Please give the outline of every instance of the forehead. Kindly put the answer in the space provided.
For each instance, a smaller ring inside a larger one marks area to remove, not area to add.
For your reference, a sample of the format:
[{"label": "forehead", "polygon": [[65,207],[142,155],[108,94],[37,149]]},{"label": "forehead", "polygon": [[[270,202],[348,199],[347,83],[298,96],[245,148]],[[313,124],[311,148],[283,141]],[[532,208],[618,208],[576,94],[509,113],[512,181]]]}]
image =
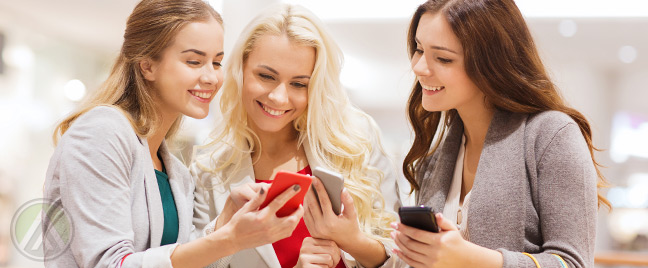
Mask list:
[{"label": "forehead", "polygon": [[462,51],[462,46],[459,40],[453,31],[445,16],[441,13],[428,13],[423,14],[420,19],[416,32],[416,37],[420,44],[425,47],[432,46],[445,47],[460,52]]},{"label": "forehead", "polygon": [[310,46],[300,44],[291,40],[284,35],[278,35],[266,34],[257,39],[246,61],[245,62],[254,66],[259,65],[266,65],[276,69],[280,68],[287,71],[310,75],[314,69],[315,61],[315,48]]},{"label": "forehead", "polygon": [[212,18],[210,20],[202,22],[191,22],[183,26],[176,34],[172,46],[181,49],[187,49],[192,48],[207,52],[209,54],[216,54],[223,51],[223,28],[221,24]]}]

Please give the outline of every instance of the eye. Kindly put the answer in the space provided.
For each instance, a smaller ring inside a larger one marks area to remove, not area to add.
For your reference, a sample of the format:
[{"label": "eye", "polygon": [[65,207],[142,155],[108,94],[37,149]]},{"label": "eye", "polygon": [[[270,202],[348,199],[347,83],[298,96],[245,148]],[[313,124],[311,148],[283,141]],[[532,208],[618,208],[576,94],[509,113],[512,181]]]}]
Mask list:
[{"label": "eye", "polygon": [[200,65],[200,61],[187,61],[186,63],[190,65],[194,65],[195,66]]},{"label": "eye", "polygon": [[262,73],[260,73],[259,76],[260,77],[264,80],[275,80],[274,77],[268,74]]},{"label": "eye", "polygon": [[222,66],[221,62],[215,62],[217,61],[211,63],[216,67],[222,67]]},{"label": "eye", "polygon": [[293,86],[299,88],[307,88],[308,86],[309,85],[304,83],[298,82],[294,82],[290,84]]},{"label": "eye", "polygon": [[420,54],[418,55],[423,54],[423,50],[417,47],[415,50],[415,54]]},{"label": "eye", "polygon": [[453,61],[453,60],[445,58],[439,57],[437,57],[437,60],[442,63],[445,64],[452,63]]}]

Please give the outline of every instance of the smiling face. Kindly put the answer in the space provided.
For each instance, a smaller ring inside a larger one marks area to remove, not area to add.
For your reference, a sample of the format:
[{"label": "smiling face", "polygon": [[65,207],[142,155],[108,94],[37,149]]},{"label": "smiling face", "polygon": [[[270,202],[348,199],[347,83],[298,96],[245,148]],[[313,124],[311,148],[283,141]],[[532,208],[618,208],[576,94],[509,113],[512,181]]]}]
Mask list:
[{"label": "smiling face", "polygon": [[421,16],[416,33],[417,48],[411,60],[412,68],[423,88],[422,103],[423,108],[428,111],[438,111],[470,109],[477,105],[484,106],[484,95],[468,76],[464,66],[464,53],[462,45],[446,20],[441,14],[426,13]]},{"label": "smiling face", "polygon": [[193,22],[186,25],[179,30],[172,43],[163,51],[159,61],[152,60],[142,66],[145,78],[152,83],[155,91],[153,95],[157,106],[163,115],[174,119],[179,113],[194,118],[203,118],[208,115],[209,104],[222,84],[222,77],[221,62],[223,58],[223,28],[216,20],[211,19],[206,22]]},{"label": "smiling face", "polygon": [[243,74],[242,101],[248,117],[248,124],[258,134],[284,132],[288,134],[295,131],[291,123],[306,111],[308,100],[308,89],[309,81],[314,69],[315,61],[315,48],[308,46],[296,44],[290,41],[286,36],[264,35],[257,39],[255,45],[244,63]]}]

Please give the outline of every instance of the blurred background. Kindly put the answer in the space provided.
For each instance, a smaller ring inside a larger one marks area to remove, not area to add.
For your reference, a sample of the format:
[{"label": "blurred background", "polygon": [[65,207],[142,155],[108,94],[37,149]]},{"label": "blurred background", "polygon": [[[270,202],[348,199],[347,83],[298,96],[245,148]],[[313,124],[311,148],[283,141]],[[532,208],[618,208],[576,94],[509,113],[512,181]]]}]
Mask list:
[{"label": "blurred background", "polygon": [[[547,0],[543,1],[517,0],[518,5],[526,18],[544,61],[568,102],[586,115],[592,125],[595,145],[602,149],[596,157],[606,167],[603,172],[612,185],[604,193],[614,206],[612,211],[600,210],[596,250],[598,267],[635,267],[648,257],[648,105],[648,2],[644,0]],[[42,263],[28,259],[20,254],[12,242],[11,219],[20,206],[30,200],[41,197],[46,170],[54,149],[51,137],[54,125],[104,80],[120,48],[126,19],[138,0],[22,0],[18,1],[0,0],[0,267],[43,267]],[[223,14],[225,22],[225,50],[226,56],[243,26],[269,4],[280,2],[298,3],[310,9],[324,21],[345,54],[345,65],[341,78],[354,103],[374,117],[382,129],[384,145],[399,167],[410,145],[412,135],[406,117],[405,106],[414,77],[410,69],[406,48],[406,32],[410,17],[422,0],[327,0],[213,0],[209,3]],[[186,162],[190,161],[191,146],[204,143],[210,131],[219,119],[218,104],[214,100],[210,116],[202,120],[186,119],[175,146],[175,153]],[[405,202],[411,204],[408,182],[401,180],[400,186]]]}]

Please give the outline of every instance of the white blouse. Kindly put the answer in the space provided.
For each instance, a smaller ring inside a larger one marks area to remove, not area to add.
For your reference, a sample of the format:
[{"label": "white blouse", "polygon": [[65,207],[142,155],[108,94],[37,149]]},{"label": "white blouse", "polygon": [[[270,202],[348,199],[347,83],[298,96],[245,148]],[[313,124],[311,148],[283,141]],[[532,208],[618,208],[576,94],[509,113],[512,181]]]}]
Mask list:
[{"label": "white blouse", "polygon": [[461,188],[463,179],[463,166],[465,151],[465,136],[462,136],[461,146],[457,158],[451,185],[443,210],[443,216],[457,225],[463,238],[469,241],[469,235],[467,226],[468,214],[468,207],[471,191],[466,194],[462,206],[460,203]]}]

